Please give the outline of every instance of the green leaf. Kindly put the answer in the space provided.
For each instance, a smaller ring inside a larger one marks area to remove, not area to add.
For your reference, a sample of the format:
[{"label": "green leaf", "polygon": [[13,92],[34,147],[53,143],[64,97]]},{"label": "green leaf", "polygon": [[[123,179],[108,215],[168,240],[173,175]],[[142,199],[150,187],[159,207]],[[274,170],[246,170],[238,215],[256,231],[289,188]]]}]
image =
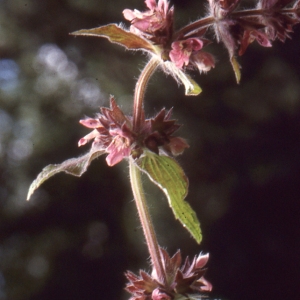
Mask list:
[{"label": "green leaf", "polygon": [[143,157],[136,161],[141,170],[147,174],[151,181],[155,183],[165,194],[172,209],[175,216],[191,234],[198,243],[200,243],[202,239],[200,224],[194,211],[188,203],[184,200],[188,191],[188,180],[179,164],[172,158],[168,156],[154,154],[147,152],[146,156]]},{"label": "green leaf", "polygon": [[123,29],[115,24],[110,24],[96,28],[90,29],[85,29],[81,30],[71,33],[71,35],[79,36],[90,36],[103,37],[109,39],[112,43],[116,43],[123,46],[128,49],[137,50],[146,50],[154,53],[154,49],[151,43],[144,39],[130,32]]},{"label": "green leaf", "polygon": [[29,188],[27,198],[28,201],[32,195],[37,188],[44,182],[51,177],[58,173],[63,172],[76,176],[80,177],[87,169],[91,162],[93,160],[103,154],[105,151],[101,150],[97,150],[97,148],[92,148],[88,153],[84,155],[76,158],[69,159],[60,164],[55,164],[46,166],[32,183]]},{"label": "green leaf", "polygon": [[201,87],[188,75],[182,71],[182,70],[177,67],[176,67],[174,63],[169,61],[164,61],[164,66],[166,67],[166,71],[175,78],[178,83],[182,83],[185,87],[185,95],[190,96],[195,96],[199,95],[202,91]]},{"label": "green leaf", "polygon": [[237,83],[239,83],[241,78],[241,73],[240,71],[241,67],[234,56],[232,56],[230,60],[234,71]]},{"label": "green leaf", "polygon": [[189,83],[187,84],[185,84],[185,94],[189,96],[195,96],[199,95],[202,91],[201,87],[192,79],[189,75],[185,74],[182,72],[186,77],[189,81]]}]

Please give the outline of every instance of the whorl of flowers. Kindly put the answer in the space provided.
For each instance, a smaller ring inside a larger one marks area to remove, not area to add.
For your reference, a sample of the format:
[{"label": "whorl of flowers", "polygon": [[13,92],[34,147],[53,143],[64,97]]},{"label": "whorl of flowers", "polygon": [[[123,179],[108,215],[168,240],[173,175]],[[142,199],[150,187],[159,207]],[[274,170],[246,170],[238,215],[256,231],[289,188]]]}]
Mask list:
[{"label": "whorl of flowers", "polygon": [[174,6],[170,7],[168,0],[158,0],[157,4],[155,0],[146,0],[145,2],[149,10],[142,12],[135,10],[125,9],[123,12],[124,17],[131,22],[130,31],[147,39],[156,45],[161,46],[161,57],[165,60],[170,60],[180,69],[188,65],[199,68],[199,71],[207,71],[212,67],[214,67],[214,59],[212,55],[207,53],[206,55],[206,59],[201,61],[199,65],[194,59],[195,54],[201,53],[205,42],[205,40],[201,40],[201,37],[206,30],[199,32],[194,36],[186,39],[173,39],[174,31],[173,25],[174,17]]},{"label": "whorl of flowers", "polygon": [[[137,84],[134,97],[134,117],[125,115],[111,96],[109,108],[102,107],[95,118],[86,118],[79,123],[94,130],[79,140],[79,147],[93,140],[91,150],[78,158],[67,160],[60,164],[50,165],[44,168],[30,187],[27,198],[47,179],[62,171],[79,177],[85,172],[92,160],[107,152],[106,160],[109,166],[113,166],[125,158],[130,158],[130,173],[134,195],[139,207],[138,211],[141,219],[153,266],[153,271],[151,275],[141,270],[139,276],[129,271],[125,274],[129,282],[125,289],[132,294],[131,300],[168,300],[201,299],[203,293],[211,291],[212,286],[204,277],[208,255],[199,255],[192,259],[186,258],[183,264],[180,250],[171,258],[166,251],[159,247],[150,227],[151,221],[145,212],[141,213],[140,209],[145,205],[141,199],[142,192],[139,173],[141,169],[166,195],[175,215],[189,231],[199,244],[202,236],[199,222],[194,211],[184,200],[187,194],[188,180],[178,163],[168,156],[181,154],[188,145],[184,139],[172,135],[181,127],[171,117],[172,110],[162,109],[154,118],[146,119],[142,108],[143,98],[147,83],[158,65],[161,65],[166,72],[185,85],[187,95],[198,95],[202,90],[185,71],[196,68],[201,72],[206,72],[215,66],[215,60],[212,54],[202,50],[215,39],[226,47],[237,81],[240,82],[240,67],[236,59],[236,55],[243,55],[250,44],[255,41],[262,46],[271,47],[273,41],[278,40],[283,42],[290,37],[294,26],[300,22],[300,0],[258,0],[256,8],[240,10],[241,0],[208,0],[208,15],[176,31],[174,29],[174,7],[166,0],[144,0],[147,8],[143,13],[137,10],[124,9],[123,16],[131,23],[130,31],[113,23],[97,28],[75,31],[73,35],[86,35],[104,37],[131,50],[141,50],[150,53],[152,57],[142,72]],[[206,35],[210,26],[215,34],[208,39]],[[163,156],[150,155],[149,151]]]},{"label": "whorl of flowers", "polygon": [[299,0],[259,0],[255,10],[249,10],[246,15],[242,10],[238,10],[241,0],[209,0],[210,13],[215,18],[214,29],[218,40],[222,41],[228,50],[231,58],[238,48],[238,55],[243,55],[249,44],[256,40],[261,45],[265,47],[272,47],[271,42],[277,39],[284,42],[286,38],[290,38],[290,34],[292,31],[292,27],[300,21],[299,14]]},{"label": "whorl of flowers", "polygon": [[143,120],[140,131],[136,132],[133,131],[132,118],[125,115],[115,101],[113,97],[110,98],[110,109],[103,107],[101,109],[101,113],[94,118],[87,118],[79,121],[86,127],[94,130],[84,137],[80,139],[78,145],[81,146],[93,140],[93,147],[99,150],[103,150],[108,153],[106,160],[109,166],[113,166],[119,162],[124,158],[131,156],[135,159],[141,156],[145,149],[147,149],[157,154],[162,151],[168,154],[177,155],[181,154],[188,145],[184,139],[171,135],[180,127],[175,120],[171,120],[171,114],[172,110],[167,111],[163,109],[153,118]]},{"label": "whorl of flowers", "polygon": [[129,271],[125,274],[129,282],[126,287],[127,291],[132,294],[131,300],[161,300],[184,299],[200,299],[199,295],[212,290],[212,285],[203,277],[206,271],[205,266],[209,258],[209,254],[200,254],[191,260],[187,257],[182,266],[182,257],[179,249],[171,258],[164,249],[160,248],[163,265],[167,278],[167,282],[162,282],[160,278],[157,278],[155,270],[151,275],[141,270],[139,276]]},{"label": "whorl of flowers", "polygon": [[235,59],[236,54],[243,55],[250,44],[255,41],[263,47],[272,47],[272,42],[277,39],[283,42],[289,37],[293,30],[293,26],[300,22],[300,0],[259,0],[255,9],[245,10],[240,10],[239,7],[241,0],[208,0],[209,8],[209,14],[207,18],[200,19],[176,32],[174,30],[174,7],[166,0],[146,0],[145,2],[148,9],[144,13],[137,10],[124,9],[123,13],[125,18],[131,22],[130,31],[146,39],[158,47],[158,52],[164,61],[168,60],[174,63],[176,67],[180,69],[187,68],[198,68],[200,72],[204,72],[208,71],[215,66],[215,59],[209,52],[203,52],[203,47],[210,43],[204,36],[209,26],[213,27],[216,38],[218,42],[222,42],[226,47],[238,81],[239,81],[239,66]]}]

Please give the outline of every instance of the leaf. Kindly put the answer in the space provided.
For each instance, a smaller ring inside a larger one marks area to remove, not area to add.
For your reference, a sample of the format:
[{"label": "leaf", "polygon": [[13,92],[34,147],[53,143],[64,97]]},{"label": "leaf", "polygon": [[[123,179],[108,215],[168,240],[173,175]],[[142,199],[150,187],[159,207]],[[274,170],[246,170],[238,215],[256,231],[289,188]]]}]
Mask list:
[{"label": "leaf", "polygon": [[184,200],[188,191],[188,180],[179,164],[172,158],[168,156],[154,154],[147,152],[146,156],[143,157],[136,161],[141,170],[147,174],[151,181],[155,183],[165,194],[172,209],[175,216],[191,234],[198,243],[200,243],[202,239],[200,224],[195,213],[189,204]]},{"label": "leaf", "polygon": [[69,159],[60,164],[54,164],[46,166],[39,174],[35,180],[31,184],[28,191],[27,200],[29,200],[32,195],[37,188],[44,182],[51,177],[58,173],[63,172],[76,176],[80,177],[87,169],[91,162],[93,160],[103,154],[106,151],[98,150],[95,146],[86,154],[77,158]]},{"label": "leaf", "polygon": [[189,96],[195,96],[199,95],[202,91],[201,87],[192,79],[189,75],[185,74],[182,71],[182,74],[186,76],[186,77],[189,81],[189,83],[187,84],[185,84],[185,94]]},{"label": "leaf", "polygon": [[154,49],[151,43],[135,34],[125,30],[115,24],[109,24],[107,25],[91,29],[85,29],[73,32],[71,35],[79,36],[90,36],[103,37],[109,39],[112,43],[116,43],[123,46],[128,49],[143,50],[147,50],[154,53]]},{"label": "leaf", "polygon": [[234,71],[237,83],[239,83],[241,78],[241,74],[240,70],[241,68],[239,64],[233,55],[230,60]]},{"label": "leaf", "polygon": [[165,60],[164,65],[166,68],[167,73],[171,74],[176,80],[177,82],[181,82],[185,87],[185,95],[190,96],[195,96],[199,95],[202,91],[201,87],[188,75],[182,71],[182,70],[177,67],[176,67],[174,63],[170,61],[166,61]]}]

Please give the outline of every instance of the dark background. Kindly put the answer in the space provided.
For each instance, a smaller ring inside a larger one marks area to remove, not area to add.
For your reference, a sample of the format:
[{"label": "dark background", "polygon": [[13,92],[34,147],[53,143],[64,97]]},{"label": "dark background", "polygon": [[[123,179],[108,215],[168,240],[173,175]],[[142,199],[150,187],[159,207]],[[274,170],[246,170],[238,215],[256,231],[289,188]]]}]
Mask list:
[{"label": "dark background", "polygon": [[[113,94],[124,110],[130,114],[135,82],[147,58],[144,54],[126,51],[104,39],[68,36],[71,31],[113,23],[124,22],[121,11],[125,8],[144,10],[143,0],[115,1],[85,0],[0,0],[0,300],[128,299],[130,295],[123,291],[125,284],[124,271],[128,269],[136,272],[141,268],[150,271],[148,255],[131,193],[126,162],[109,169],[103,156],[93,163],[86,174],[79,179],[61,173],[44,184],[34,195],[30,203],[25,200],[29,185],[44,166],[78,156],[87,151],[88,146],[78,150],[77,141],[90,131],[79,124],[78,120],[98,112],[99,106],[108,105],[109,94]],[[300,299],[300,238],[300,153],[300,29],[298,25],[292,39],[283,44],[277,41],[272,48],[261,48],[255,42],[239,60],[242,66],[242,82],[237,86],[224,46],[220,45],[209,46],[218,59],[216,67],[206,75],[192,74],[204,91],[199,97],[186,97],[182,86],[178,87],[173,79],[159,72],[151,79],[146,97],[146,114],[151,116],[163,107],[174,107],[174,115],[183,126],[179,134],[188,140],[191,147],[178,159],[190,180],[190,191],[187,199],[196,211],[201,222],[204,238],[199,247],[174,218],[162,193],[145,180],[147,194],[160,244],[172,254],[180,247],[184,255],[193,256],[201,251],[210,253],[207,276],[214,286],[210,299],[249,300]],[[181,26],[204,15],[204,1],[176,0],[175,4],[177,25]]]}]

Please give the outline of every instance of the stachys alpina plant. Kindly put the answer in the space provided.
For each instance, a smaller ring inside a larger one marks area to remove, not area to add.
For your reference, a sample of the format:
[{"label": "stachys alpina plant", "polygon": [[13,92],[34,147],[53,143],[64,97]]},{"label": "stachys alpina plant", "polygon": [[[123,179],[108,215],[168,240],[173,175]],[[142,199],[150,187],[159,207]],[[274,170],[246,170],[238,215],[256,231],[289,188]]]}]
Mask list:
[{"label": "stachys alpina plant", "polygon": [[[106,161],[109,166],[113,166],[123,160],[129,161],[131,186],[150,255],[152,268],[151,275],[141,270],[138,276],[129,271],[125,273],[129,282],[125,289],[132,294],[131,300],[201,299],[205,293],[211,291],[212,286],[204,277],[209,254],[200,254],[191,260],[187,257],[183,262],[180,249],[172,257],[159,246],[148,209],[141,181],[141,173],[145,173],[165,194],[175,216],[190,233],[197,243],[201,242],[202,236],[199,222],[195,212],[185,200],[188,190],[188,180],[182,168],[173,157],[183,153],[189,146],[183,138],[177,136],[176,132],[180,126],[171,117],[172,110],[162,109],[155,117],[146,119],[143,104],[147,84],[154,72],[159,67],[174,77],[177,82],[184,85],[186,95],[198,95],[201,91],[200,86],[190,77],[189,72],[196,70],[206,72],[215,67],[215,57],[204,49],[207,45],[215,42],[223,44],[228,51],[229,57],[237,82],[241,79],[240,66],[236,57],[243,55],[250,44],[255,42],[264,47],[271,47],[273,42],[278,39],[282,42],[291,37],[293,26],[300,22],[300,0],[258,0],[253,9],[239,9],[240,0],[208,0],[208,11],[206,16],[195,21],[178,30],[175,29],[174,18],[175,10],[168,0],[145,0],[146,8],[143,12],[137,10],[125,9],[123,13],[125,19],[130,22],[129,30],[114,23],[95,28],[76,31],[72,35],[104,37],[130,50],[140,50],[148,53],[150,58],[137,81],[134,93],[132,115],[125,115],[117,104],[114,96],[110,97],[110,108],[101,107],[100,112],[93,117],[80,120],[80,124],[93,130],[78,141],[80,147],[92,141],[91,149],[82,156],[68,160],[60,164],[46,166],[30,186],[27,199],[29,199],[33,193],[45,180],[62,171],[80,177],[87,169],[92,160],[106,153]],[[209,27],[214,31],[214,36],[208,33]]]}]

